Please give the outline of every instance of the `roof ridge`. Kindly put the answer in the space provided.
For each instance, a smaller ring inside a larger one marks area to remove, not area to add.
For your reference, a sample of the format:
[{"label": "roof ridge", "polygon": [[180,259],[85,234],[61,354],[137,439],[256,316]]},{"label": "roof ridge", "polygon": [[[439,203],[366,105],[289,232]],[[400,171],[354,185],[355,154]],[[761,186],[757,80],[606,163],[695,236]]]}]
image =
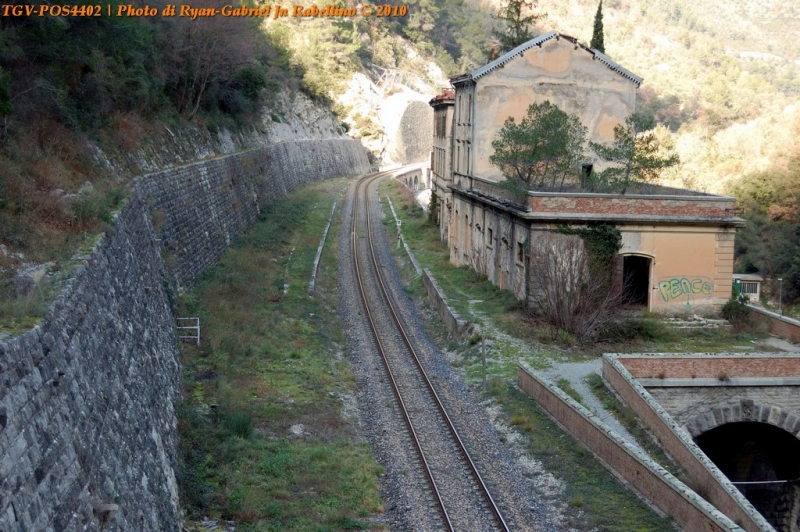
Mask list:
[{"label": "roof ridge", "polygon": [[599,60],[609,68],[637,84],[637,86],[641,85],[643,79],[626,69],[598,50],[591,49],[580,43],[576,38],[566,34],[552,30],[528,41],[518,46],[494,60],[479,68],[461,75],[453,77],[450,81],[454,84],[458,82],[470,80],[475,81],[499,68],[503,66],[512,59],[523,54],[528,50],[536,46],[540,46],[545,42],[553,38],[558,38],[562,37],[566,39],[585,50],[593,55],[593,59]]}]

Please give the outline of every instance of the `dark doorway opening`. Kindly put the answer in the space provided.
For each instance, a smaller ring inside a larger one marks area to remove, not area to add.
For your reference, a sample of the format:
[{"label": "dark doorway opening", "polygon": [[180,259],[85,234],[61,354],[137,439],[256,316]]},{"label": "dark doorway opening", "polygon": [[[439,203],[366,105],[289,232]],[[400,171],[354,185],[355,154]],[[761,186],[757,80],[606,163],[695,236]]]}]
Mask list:
[{"label": "dark doorway opening", "polygon": [[630,305],[648,306],[649,283],[651,259],[646,257],[632,255],[623,257],[624,303]]}]

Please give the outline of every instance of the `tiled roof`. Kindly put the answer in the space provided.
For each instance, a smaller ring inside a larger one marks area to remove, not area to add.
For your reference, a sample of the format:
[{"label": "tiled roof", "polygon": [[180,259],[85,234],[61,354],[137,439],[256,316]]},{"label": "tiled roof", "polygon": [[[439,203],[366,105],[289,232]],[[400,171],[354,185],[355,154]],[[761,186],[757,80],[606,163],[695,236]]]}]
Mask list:
[{"label": "tiled roof", "polygon": [[553,31],[550,31],[524,43],[499,57],[493,61],[477,69],[465,74],[450,79],[453,84],[466,81],[475,81],[484,76],[501,67],[514,58],[523,54],[528,50],[536,46],[540,46],[547,41],[554,38],[564,38],[592,54],[593,58],[600,61],[613,71],[634,82],[639,86],[644,79],[634,74],[612,60],[604,54],[596,50],[587,47],[581,44],[573,37]]}]

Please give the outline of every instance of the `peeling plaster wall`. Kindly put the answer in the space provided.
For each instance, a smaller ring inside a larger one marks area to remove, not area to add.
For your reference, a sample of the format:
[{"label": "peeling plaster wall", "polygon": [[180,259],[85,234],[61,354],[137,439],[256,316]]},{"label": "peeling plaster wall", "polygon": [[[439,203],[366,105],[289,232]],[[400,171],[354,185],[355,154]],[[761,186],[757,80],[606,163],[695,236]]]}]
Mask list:
[{"label": "peeling plaster wall", "polygon": [[529,228],[525,221],[516,219],[507,212],[500,209],[490,208],[455,194],[452,198],[453,205],[450,238],[450,262],[456,265],[466,265],[478,272],[487,276],[492,283],[515,294],[518,299],[526,299],[525,268],[525,262],[518,260],[518,246],[525,246],[529,238]]},{"label": "peeling plaster wall", "polygon": [[607,143],[613,140],[613,129],[635,110],[636,96],[636,84],[613,71],[599,61],[593,60],[591,54],[564,39],[552,39],[511,60],[502,67],[477,80],[477,87],[463,91],[464,97],[473,96],[474,116],[471,127],[456,130],[456,141],[471,142],[473,161],[470,169],[473,174],[492,179],[503,179],[500,170],[489,163],[489,157],[493,152],[491,143],[508,117],[513,117],[517,122],[524,117],[530,105],[548,100],[569,114],[576,114],[588,129],[588,140]]},{"label": "peeling plaster wall", "polygon": [[[648,310],[669,314],[711,311],[723,305],[731,294],[735,229],[721,225],[694,225],[689,221],[683,224],[659,222],[643,223],[636,221],[636,216],[624,214],[632,220],[628,222],[615,224],[622,234],[622,247],[618,255],[636,255],[648,257],[651,261],[648,284]],[[537,264],[528,258],[546,235],[553,232],[558,224],[583,225],[582,216],[598,216],[593,221],[603,221],[603,215],[612,218],[625,211],[612,197],[606,198],[610,208],[599,214],[596,208],[588,213],[577,210],[573,213],[559,212],[552,214],[535,210],[527,212],[505,206],[497,198],[480,196],[478,192],[453,189],[451,199],[449,245],[451,263],[458,265],[466,265],[487,276],[491,282],[514,293],[518,298],[535,297],[537,282]],[[519,244],[525,246],[523,259],[518,258]],[[622,276],[622,259],[615,265],[618,274]],[[526,289],[526,260],[531,289]],[[659,213],[657,208],[648,208],[649,217]]]},{"label": "peeling plaster wall", "polygon": [[731,229],[716,227],[660,225],[618,226],[622,234],[623,244],[619,254],[624,255],[632,254],[646,256],[652,259],[648,309],[668,313],[683,312],[701,312],[720,307],[729,299],[732,288],[733,250],[735,232]]}]

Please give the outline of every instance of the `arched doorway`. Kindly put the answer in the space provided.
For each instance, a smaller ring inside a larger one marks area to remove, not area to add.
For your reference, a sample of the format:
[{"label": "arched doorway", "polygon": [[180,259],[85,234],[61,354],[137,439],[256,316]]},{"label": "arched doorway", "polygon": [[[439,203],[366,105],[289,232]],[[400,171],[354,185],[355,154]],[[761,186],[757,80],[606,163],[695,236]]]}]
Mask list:
[{"label": "arched doorway", "polygon": [[650,291],[650,273],[653,260],[649,257],[637,255],[625,255],[623,258],[623,276],[624,298],[623,302],[628,305],[641,306],[648,307]]}]

